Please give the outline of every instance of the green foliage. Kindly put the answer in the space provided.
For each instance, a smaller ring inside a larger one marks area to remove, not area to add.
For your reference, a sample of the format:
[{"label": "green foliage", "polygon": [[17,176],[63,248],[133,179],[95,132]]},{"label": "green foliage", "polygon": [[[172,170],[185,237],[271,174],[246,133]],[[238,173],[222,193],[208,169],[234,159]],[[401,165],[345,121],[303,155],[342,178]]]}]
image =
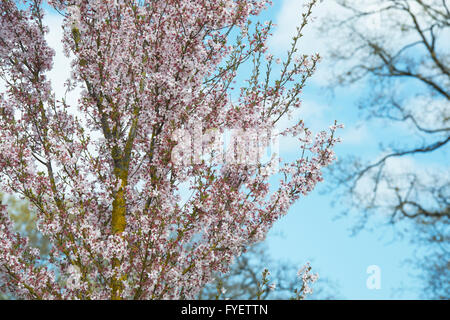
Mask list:
[{"label": "green foliage", "polygon": [[[0,193],[0,203],[7,205],[9,215],[14,224],[14,230],[24,236],[28,237],[30,246],[37,248],[40,250],[42,257],[46,257],[49,253],[50,249],[50,242],[37,230],[37,221],[35,213],[31,211],[27,202],[18,198]],[[15,297],[0,294],[0,300],[12,299]]]}]

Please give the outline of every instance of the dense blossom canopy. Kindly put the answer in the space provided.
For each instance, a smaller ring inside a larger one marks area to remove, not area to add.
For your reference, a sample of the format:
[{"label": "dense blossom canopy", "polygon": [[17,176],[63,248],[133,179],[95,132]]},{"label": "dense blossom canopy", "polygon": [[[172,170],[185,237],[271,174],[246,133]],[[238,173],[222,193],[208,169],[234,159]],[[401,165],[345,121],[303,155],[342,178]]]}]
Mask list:
[{"label": "dense blossom canopy", "polygon": [[[301,158],[291,163],[280,163],[278,187],[269,189],[269,163],[243,163],[216,161],[217,157],[202,157],[188,164],[176,157],[188,157],[189,153],[177,152],[176,130],[189,130],[200,125],[201,136],[192,135],[196,149],[208,150],[211,140],[201,138],[212,130],[222,133],[235,128],[244,132],[256,128],[270,133],[290,109],[300,107],[299,96],[305,81],[314,71],[318,57],[296,56],[295,45],[310,14],[313,2],[307,6],[298,34],[277,78],[270,74],[275,60],[268,54],[265,42],[273,24],[250,23],[250,18],[256,15],[270,3],[262,0],[171,0],[128,1],[98,0],[48,1],[65,16],[63,24],[65,54],[72,59],[72,77],[66,82],[67,90],[82,88],[77,105],[56,97],[46,73],[51,70],[54,50],[46,43],[43,5],[40,0],[10,1],[0,1],[0,75],[6,87],[0,97],[0,191],[17,194],[27,200],[37,215],[39,231],[53,243],[48,257],[30,247],[26,238],[14,233],[5,206],[0,208],[0,290],[22,298],[43,299],[172,299],[193,298],[202,286],[211,281],[213,271],[225,272],[230,264],[248,245],[262,240],[273,223],[284,214],[298,197],[311,191],[322,178],[320,170],[334,159],[335,126],[314,136],[300,122],[279,134],[297,137]],[[247,85],[237,90],[232,88],[239,66],[246,63],[254,68]],[[231,41],[230,36],[236,34],[238,39]]]}]

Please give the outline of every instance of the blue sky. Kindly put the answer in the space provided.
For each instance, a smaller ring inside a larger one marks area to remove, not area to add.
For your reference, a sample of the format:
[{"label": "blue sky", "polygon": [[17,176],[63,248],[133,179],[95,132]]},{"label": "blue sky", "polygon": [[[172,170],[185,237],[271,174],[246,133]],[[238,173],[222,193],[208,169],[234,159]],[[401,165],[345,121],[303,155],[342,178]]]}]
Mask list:
[{"label": "blue sky", "polygon": [[[277,222],[266,240],[272,257],[279,261],[286,260],[301,267],[307,261],[311,261],[314,270],[319,272],[320,276],[336,283],[338,287],[337,297],[344,299],[409,299],[420,298],[420,292],[415,275],[418,271],[403,262],[407,259],[413,258],[414,247],[406,240],[393,239],[397,230],[386,227],[377,228],[371,232],[364,230],[352,238],[350,229],[355,225],[355,216],[334,219],[346,208],[338,205],[333,207],[331,203],[335,194],[320,194],[320,190],[326,185],[326,181],[308,196],[299,200],[281,220]],[[355,101],[362,92],[363,86],[336,90],[335,94],[332,98],[323,87],[326,83],[327,71],[327,61],[325,57],[317,73],[308,83],[303,95],[303,108],[294,116],[304,118],[306,123],[315,131],[328,128],[336,119],[347,127],[342,131],[343,143],[336,149],[338,156],[356,153],[368,159],[379,154],[377,144],[392,136],[404,136],[408,132],[398,126],[387,126],[380,122],[365,123],[358,117]],[[272,20],[278,25],[274,32],[274,36],[269,42],[270,49],[276,57],[282,57],[289,47],[290,39],[298,23],[304,0],[279,0],[261,16],[262,20]],[[57,52],[54,70],[50,73],[57,92],[64,92],[63,82],[69,75],[67,60],[63,56],[61,46],[56,39],[60,38],[62,32],[51,28],[50,40]],[[305,36],[300,44],[300,53],[311,53],[318,52],[327,56],[327,39],[319,35],[313,22],[305,31]],[[370,290],[366,287],[367,267],[372,265],[380,266],[381,273],[381,290]],[[316,9],[314,15],[320,16],[334,9],[330,6],[330,2],[320,3]],[[61,18],[52,15],[48,17],[52,26],[60,24]],[[296,154],[292,153],[281,153],[282,158],[292,159]],[[441,153],[435,160],[439,163],[448,155]],[[291,146],[281,145],[281,150],[291,149]],[[405,158],[400,161],[413,161]]]},{"label": "blue sky", "polygon": [[[313,193],[297,202],[286,216],[276,223],[266,241],[275,260],[288,260],[299,265],[309,260],[322,277],[329,279],[338,284],[337,297],[344,299],[419,299],[421,294],[417,277],[418,271],[404,261],[414,258],[414,246],[405,239],[397,239],[399,229],[388,227],[376,227],[371,231],[364,230],[352,237],[350,229],[355,225],[356,215],[335,219],[346,208],[339,204],[333,207],[331,203],[337,194],[319,194],[327,183],[325,180]],[[310,123],[313,129],[327,128],[335,119],[347,126],[342,132],[343,142],[336,150],[339,157],[348,154],[356,154],[366,159],[370,159],[379,154],[378,146],[380,142],[393,141],[392,136],[400,141],[410,133],[401,125],[374,121],[369,123],[362,121],[355,104],[364,89],[363,85],[337,90],[332,98],[323,87],[326,83],[327,71],[327,40],[317,32],[317,26],[313,23],[304,32],[305,36],[299,46],[307,53],[318,52],[325,57],[316,74],[308,83],[303,96],[303,105],[306,124]],[[296,24],[295,18],[302,8],[304,1],[284,0],[277,1],[264,18],[272,19],[278,26],[273,39],[269,42],[271,50],[281,56],[287,49]],[[444,165],[448,154],[443,151],[423,160],[404,157],[396,162],[398,166],[408,165],[427,164],[431,161],[438,165]],[[367,288],[366,281],[369,276],[366,272],[369,265],[378,265],[381,271],[381,290],[371,290]],[[320,17],[334,9],[328,1],[318,6],[314,14]]]},{"label": "blue sky", "polygon": [[[288,261],[301,267],[306,261],[311,261],[313,269],[319,272],[320,276],[336,284],[335,297],[342,299],[410,299],[421,298],[416,276],[417,271],[404,261],[413,257],[414,247],[406,240],[399,240],[396,234],[398,230],[387,227],[376,228],[371,231],[362,230],[355,236],[351,236],[351,229],[356,223],[356,216],[337,218],[346,208],[341,205],[331,206],[336,194],[324,194],[320,192],[327,184],[326,180],[308,196],[300,199],[290,210],[288,214],[275,224],[266,241],[274,261]],[[298,47],[300,54],[320,53],[323,59],[315,75],[308,81],[302,97],[303,106],[294,116],[293,123],[301,117],[314,132],[328,128],[335,120],[345,124],[345,129],[340,132],[344,141],[336,149],[338,157],[348,154],[357,154],[369,159],[379,155],[378,144],[394,135],[400,137],[408,134],[407,130],[393,125],[387,126],[382,122],[367,123],[361,120],[355,104],[365,87],[361,85],[343,89],[337,89],[333,96],[324,88],[328,76],[327,45],[330,40],[319,33],[317,27],[321,17],[335,10],[329,1],[316,6],[313,16],[319,18],[307,26]],[[263,20],[272,20],[276,25],[273,36],[269,41],[269,50],[277,57],[282,57],[289,48],[296,27],[300,22],[300,17],[305,1],[297,0],[275,1],[273,6],[259,18]],[[378,265],[381,271],[381,290],[371,290],[367,288],[366,283],[368,277],[367,268],[372,265]],[[293,160],[298,153],[286,151],[296,148],[282,140],[280,147],[282,159]]]}]

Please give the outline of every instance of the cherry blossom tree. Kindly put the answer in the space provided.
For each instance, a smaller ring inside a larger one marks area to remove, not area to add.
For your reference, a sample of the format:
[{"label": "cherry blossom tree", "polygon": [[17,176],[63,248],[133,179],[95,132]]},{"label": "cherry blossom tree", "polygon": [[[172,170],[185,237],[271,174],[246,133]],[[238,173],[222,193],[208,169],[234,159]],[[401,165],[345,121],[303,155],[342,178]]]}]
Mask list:
[{"label": "cherry blossom tree", "polygon": [[[182,299],[195,297],[203,286],[211,281],[214,272],[226,272],[231,262],[249,246],[262,240],[272,225],[302,195],[308,194],[322,178],[322,168],[334,160],[333,145],[339,140],[335,136],[336,124],[314,136],[301,122],[279,132],[298,139],[299,158],[292,162],[283,162],[275,157],[266,162],[221,161],[236,153],[233,148],[225,155],[210,147],[227,131],[251,132],[254,128],[270,133],[291,109],[301,107],[300,93],[306,81],[316,67],[319,57],[296,55],[296,47],[316,1],[312,1],[306,6],[300,26],[278,76],[273,76],[277,61],[267,52],[266,41],[273,25],[251,22],[270,2],[265,0],[169,0],[165,1],[53,0],[48,4],[64,15],[64,53],[72,59],[72,73],[66,84],[67,91],[81,89],[77,103],[70,103],[53,91],[48,74],[55,53],[44,37],[49,31],[44,20],[44,5],[41,0],[7,1],[0,2],[0,75],[6,86],[0,100],[0,191],[17,195],[27,200],[36,212],[38,229],[51,243],[51,251],[46,259],[27,239],[14,232],[5,206],[0,207],[0,290],[24,299]],[[246,65],[252,68],[249,80],[239,88],[234,88],[239,67]],[[199,126],[201,135],[192,134],[193,145],[185,149],[179,141],[179,131],[194,132]],[[276,188],[268,182],[271,175],[280,178]],[[279,165],[278,174],[269,169],[275,160]],[[251,141],[259,139],[258,135],[251,135]]]}]

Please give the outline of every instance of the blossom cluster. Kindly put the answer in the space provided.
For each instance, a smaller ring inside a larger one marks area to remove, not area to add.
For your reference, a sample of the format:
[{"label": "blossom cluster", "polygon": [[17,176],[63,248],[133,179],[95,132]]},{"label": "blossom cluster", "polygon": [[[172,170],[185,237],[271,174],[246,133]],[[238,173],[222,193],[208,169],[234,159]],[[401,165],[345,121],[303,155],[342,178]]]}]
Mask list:
[{"label": "blossom cluster", "polygon": [[[52,243],[51,253],[45,257],[29,246],[26,238],[12,232],[5,207],[0,210],[0,289],[22,298],[45,299],[176,299],[193,298],[217,271],[226,272],[232,261],[250,245],[263,239],[274,222],[286,213],[296,199],[309,193],[322,178],[321,170],[334,160],[333,146],[339,141],[334,137],[336,126],[315,136],[300,125],[282,132],[298,138],[301,158],[280,167],[282,178],[276,191],[270,190],[268,164],[218,163],[203,161],[189,165],[178,165],[172,156],[177,147],[174,137],[176,130],[189,129],[192,122],[202,123],[201,135],[213,129],[247,131],[251,128],[275,129],[278,123],[291,109],[301,107],[300,94],[306,80],[314,71],[318,56],[293,59],[296,48],[294,44],[278,78],[272,75],[272,59],[264,60],[272,24],[251,23],[251,19],[271,3],[265,0],[178,1],[54,0],[48,2],[64,14],[64,51],[72,60],[72,73],[67,89],[81,88],[81,94],[75,106],[56,98],[46,74],[52,67],[53,51],[44,39],[48,29],[44,24],[42,1],[24,1],[19,7],[14,0],[0,1],[0,76],[7,87],[0,97],[0,191],[17,194],[28,201],[38,218],[38,228]],[[247,84],[238,90],[232,89],[239,67],[252,60],[254,69]],[[315,1],[311,1],[303,18],[308,19]],[[235,29],[240,36],[231,43],[229,37]]]}]

